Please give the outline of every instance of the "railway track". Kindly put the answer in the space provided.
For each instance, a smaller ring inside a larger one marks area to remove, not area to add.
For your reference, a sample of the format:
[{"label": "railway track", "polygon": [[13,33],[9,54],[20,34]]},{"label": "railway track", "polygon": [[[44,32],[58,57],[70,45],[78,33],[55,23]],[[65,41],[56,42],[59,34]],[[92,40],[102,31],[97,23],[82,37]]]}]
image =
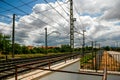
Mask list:
[{"label": "railway track", "polygon": [[[24,59],[26,58],[22,59],[16,59],[10,60],[4,61],[6,60],[0,61],[0,80],[5,80],[10,77],[13,77],[15,74],[15,67],[16,65],[20,65],[25,64],[30,66],[39,67],[48,66],[50,60],[51,65],[55,64],[64,60],[72,58],[75,56],[78,56],[80,54],[76,53],[71,53],[69,54],[62,54],[58,55],[46,56],[42,57],[30,58]],[[23,73],[31,71],[29,70],[31,69],[19,67],[18,70],[18,74],[22,74]]]}]

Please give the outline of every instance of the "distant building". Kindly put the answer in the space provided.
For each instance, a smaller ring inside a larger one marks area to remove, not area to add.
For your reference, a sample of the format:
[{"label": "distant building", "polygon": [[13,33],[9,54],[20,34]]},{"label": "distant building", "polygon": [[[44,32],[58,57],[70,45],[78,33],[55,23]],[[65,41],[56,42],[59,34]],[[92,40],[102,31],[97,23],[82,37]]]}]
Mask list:
[{"label": "distant building", "polygon": [[48,46],[48,49],[52,49],[57,47],[56,46]]},{"label": "distant building", "polygon": [[[50,49],[57,48],[59,46],[49,46],[46,48]],[[27,46],[27,47],[29,50],[34,48],[34,46]],[[37,48],[41,48],[45,49],[45,46],[41,46]]]},{"label": "distant building", "polygon": [[27,46],[27,47],[29,50],[34,48],[34,46]]},{"label": "distant building", "polygon": [[[51,49],[56,48],[56,46],[49,46],[46,48]],[[45,46],[41,46],[40,48],[45,48]]]},{"label": "distant building", "polygon": [[60,44],[58,45],[56,46],[60,48],[61,48],[62,45]]}]

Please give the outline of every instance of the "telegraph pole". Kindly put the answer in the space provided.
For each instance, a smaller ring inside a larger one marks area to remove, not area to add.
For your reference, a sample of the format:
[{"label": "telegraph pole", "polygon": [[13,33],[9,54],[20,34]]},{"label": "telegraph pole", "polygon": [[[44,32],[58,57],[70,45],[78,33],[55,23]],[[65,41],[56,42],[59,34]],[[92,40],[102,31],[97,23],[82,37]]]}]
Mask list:
[{"label": "telegraph pole", "polygon": [[99,51],[100,49],[101,47],[99,42],[99,44]]},{"label": "telegraph pole", "polygon": [[[92,57],[94,57],[93,49],[93,40],[91,43],[92,48],[91,46],[92,50]],[[94,71],[94,58],[92,60],[92,68]]]},{"label": "telegraph pole", "polygon": [[97,44],[97,41],[95,41],[95,69],[97,73],[97,51],[96,53],[97,50],[97,46],[96,48]]},{"label": "telegraph pole", "polygon": [[14,37],[15,33],[15,14],[13,14],[13,23],[12,36],[12,58],[14,58],[14,47],[15,49],[14,45],[15,35]]},{"label": "telegraph pole", "polygon": [[70,0],[70,46],[72,50],[73,53],[74,45],[74,21],[76,21],[75,17],[74,19],[73,16],[73,0]]},{"label": "telegraph pole", "polygon": [[118,46],[119,42],[117,40],[116,45],[116,50],[118,50]]},{"label": "telegraph pole", "polygon": [[45,28],[45,52],[47,55],[47,28]]},{"label": "telegraph pole", "polygon": [[82,51],[82,56],[84,56],[85,52],[84,53],[85,41],[85,35],[84,34],[85,30],[83,30],[83,44],[82,49],[83,53]]}]

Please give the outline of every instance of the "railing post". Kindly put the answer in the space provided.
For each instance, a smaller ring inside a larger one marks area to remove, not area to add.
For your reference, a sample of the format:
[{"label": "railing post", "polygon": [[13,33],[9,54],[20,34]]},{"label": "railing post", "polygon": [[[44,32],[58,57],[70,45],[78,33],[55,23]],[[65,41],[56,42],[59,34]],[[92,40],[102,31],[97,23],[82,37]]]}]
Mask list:
[{"label": "railing post", "polygon": [[102,72],[104,72],[102,80],[107,80],[107,68],[105,67],[104,71]]},{"label": "railing post", "polygon": [[78,57],[78,55],[76,55],[76,60]]},{"label": "railing post", "polygon": [[73,55],[73,59],[74,61],[74,57]]},{"label": "railing post", "polygon": [[105,63],[105,67],[103,73],[104,71],[103,79],[101,80],[107,80],[107,59],[108,61],[107,56],[107,52],[106,54],[105,57],[106,55]]},{"label": "railing post", "polygon": [[97,56],[95,52],[95,70],[97,73]]},{"label": "railing post", "polygon": [[49,65],[49,69],[50,69],[51,63],[49,59],[48,67]]},{"label": "railing post", "polygon": [[65,64],[66,62],[66,57],[65,59]]},{"label": "railing post", "polygon": [[[118,56],[118,60],[120,60],[120,53]],[[119,71],[120,69],[120,63],[118,65],[119,67]]]},{"label": "railing post", "polygon": [[71,56],[70,55],[69,60],[71,60]]},{"label": "railing post", "polygon": [[17,64],[15,67],[15,80],[17,80]]}]

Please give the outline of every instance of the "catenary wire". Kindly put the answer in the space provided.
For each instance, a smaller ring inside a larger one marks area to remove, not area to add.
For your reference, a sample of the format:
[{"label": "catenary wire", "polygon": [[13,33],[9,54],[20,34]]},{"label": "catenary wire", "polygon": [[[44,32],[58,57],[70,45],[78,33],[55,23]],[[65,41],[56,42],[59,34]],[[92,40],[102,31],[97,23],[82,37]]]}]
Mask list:
[{"label": "catenary wire", "polygon": [[[5,3],[10,6],[11,6],[24,13],[28,15],[28,13],[12,5],[11,4],[4,1],[3,2]],[[53,27],[57,28],[54,26],[49,24],[44,21],[42,21],[42,20],[38,18],[39,20],[48,25],[52,27]],[[31,17],[37,18],[36,17],[31,15]]]},{"label": "catenary wire", "polygon": [[56,0],[56,1],[63,11],[68,15],[70,14],[62,7],[62,6],[59,2],[58,0]]},{"label": "catenary wire", "polygon": [[[37,13],[39,13],[50,20],[56,23],[60,26],[61,26],[63,25],[59,24],[56,20],[53,20],[53,18],[51,18],[42,13],[41,14],[41,10],[40,13],[38,10]],[[31,8],[33,8],[31,6],[27,5],[25,6],[27,6]],[[24,4],[25,4],[22,0],[20,1]],[[63,28],[64,28],[65,27],[63,27]],[[58,29],[58,28],[57,27],[57,29]]]},{"label": "catenary wire", "polygon": [[64,19],[68,22],[70,22],[57,10],[50,4],[49,3],[47,0],[43,0],[52,8]]},{"label": "catenary wire", "polygon": [[[31,1],[26,3],[18,6],[16,7],[21,7],[26,5],[29,4],[33,3],[34,2],[39,0],[33,0]],[[10,10],[16,9],[15,5],[13,8],[2,11],[0,12],[12,11]],[[12,5],[8,3],[7,2],[2,0],[1,2],[3,2],[9,5]]]}]

